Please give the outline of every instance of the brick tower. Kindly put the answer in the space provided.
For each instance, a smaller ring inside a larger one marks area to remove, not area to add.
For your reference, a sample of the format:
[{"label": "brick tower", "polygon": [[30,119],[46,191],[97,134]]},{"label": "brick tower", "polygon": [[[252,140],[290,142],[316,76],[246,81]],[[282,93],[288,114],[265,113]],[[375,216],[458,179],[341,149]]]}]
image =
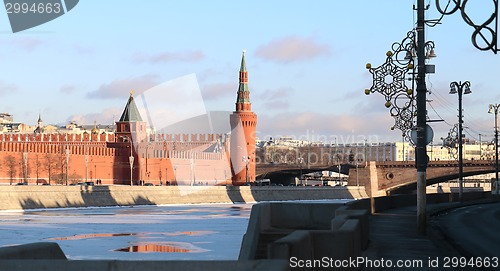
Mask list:
[{"label": "brick tower", "polygon": [[230,116],[231,133],[230,142],[230,155],[233,185],[241,185],[255,181],[256,172],[255,167],[255,148],[257,116],[251,109],[250,94],[248,86],[248,73],[246,68],[245,55],[245,51],[243,51],[239,76],[239,87],[237,92],[236,109]]},{"label": "brick tower", "polygon": [[122,114],[119,121],[116,122],[116,134],[115,132],[117,142],[130,142],[130,140],[135,143],[139,142],[143,142],[147,137],[146,130],[146,122],[143,121],[135,102],[132,91]]}]

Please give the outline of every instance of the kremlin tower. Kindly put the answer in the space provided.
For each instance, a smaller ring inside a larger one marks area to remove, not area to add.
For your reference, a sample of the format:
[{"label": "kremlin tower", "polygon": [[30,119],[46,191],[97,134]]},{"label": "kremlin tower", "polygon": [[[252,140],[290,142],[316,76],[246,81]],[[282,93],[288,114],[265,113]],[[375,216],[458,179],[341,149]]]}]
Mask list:
[{"label": "kremlin tower", "polygon": [[135,143],[139,142],[143,142],[147,137],[146,128],[146,122],[143,121],[135,102],[132,91],[122,114],[118,122],[116,122],[116,130],[115,135],[117,142],[129,142],[131,141]]},{"label": "kremlin tower", "polygon": [[248,86],[248,73],[246,68],[245,55],[245,51],[243,51],[239,76],[239,87],[237,92],[236,109],[230,116],[231,133],[230,142],[230,150],[232,177],[233,185],[241,185],[255,181],[256,172],[255,167],[255,148],[257,116],[251,109],[250,94]]}]

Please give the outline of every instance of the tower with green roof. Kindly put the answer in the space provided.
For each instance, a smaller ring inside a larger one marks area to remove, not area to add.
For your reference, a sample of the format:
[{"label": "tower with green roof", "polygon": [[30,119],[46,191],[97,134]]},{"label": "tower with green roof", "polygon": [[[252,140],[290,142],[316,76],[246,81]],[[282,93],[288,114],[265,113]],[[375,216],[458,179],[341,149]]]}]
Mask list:
[{"label": "tower with green roof", "polygon": [[251,110],[250,93],[248,83],[248,73],[246,68],[245,51],[243,51],[239,75],[239,87],[237,93],[237,97],[235,105],[236,109],[230,116],[231,133],[230,142],[230,155],[232,175],[232,181],[234,185],[243,185],[255,181],[256,174],[255,165],[255,159],[257,115]]},{"label": "tower with green roof", "polygon": [[131,141],[135,143],[147,141],[146,123],[143,120],[138,109],[133,96],[133,91],[132,91],[126,105],[120,118],[116,123],[116,132],[115,134],[117,142],[129,142]]}]

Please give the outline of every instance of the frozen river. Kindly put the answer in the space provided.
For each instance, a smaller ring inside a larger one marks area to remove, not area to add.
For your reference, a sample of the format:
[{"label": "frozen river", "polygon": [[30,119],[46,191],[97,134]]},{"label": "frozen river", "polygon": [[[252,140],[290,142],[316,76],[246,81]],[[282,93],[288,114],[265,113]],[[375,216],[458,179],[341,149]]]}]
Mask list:
[{"label": "frozen river", "polygon": [[30,243],[35,242],[57,242],[69,259],[104,259],[139,260],[237,260],[243,235],[247,227],[252,204],[213,204],[208,205],[145,206],[127,207],[30,210],[22,212],[0,212],[0,246]]}]

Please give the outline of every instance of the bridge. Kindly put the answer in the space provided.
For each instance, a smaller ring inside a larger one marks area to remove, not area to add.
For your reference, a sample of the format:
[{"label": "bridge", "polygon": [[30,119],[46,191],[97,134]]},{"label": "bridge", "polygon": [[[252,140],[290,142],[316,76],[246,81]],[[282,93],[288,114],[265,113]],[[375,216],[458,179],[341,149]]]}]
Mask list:
[{"label": "bridge", "polygon": [[[355,186],[364,186],[368,195],[381,196],[404,191],[416,189],[416,184],[417,174],[414,161],[388,161],[382,162],[369,161],[360,163],[357,167],[350,164],[340,164],[340,172],[349,175],[348,180],[348,185]],[[257,164],[257,175],[261,178],[268,178],[275,182],[290,182],[293,178],[306,173],[325,170],[339,172],[339,166],[330,164],[303,166],[296,164]],[[430,161],[427,170],[427,185],[430,185],[458,178],[459,168],[457,161]],[[463,176],[465,177],[495,172],[495,163],[491,160],[465,160],[463,163]]]}]

